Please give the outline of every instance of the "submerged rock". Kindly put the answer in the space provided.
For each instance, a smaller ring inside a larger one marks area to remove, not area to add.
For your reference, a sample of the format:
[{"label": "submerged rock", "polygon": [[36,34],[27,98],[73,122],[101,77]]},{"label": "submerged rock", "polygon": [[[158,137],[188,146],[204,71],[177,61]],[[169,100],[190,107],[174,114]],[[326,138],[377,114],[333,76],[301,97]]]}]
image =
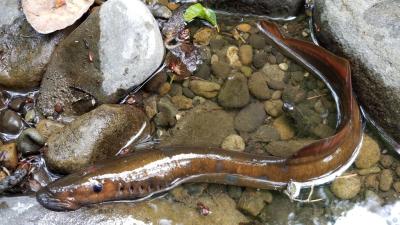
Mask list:
[{"label": "submerged rock", "polygon": [[267,203],[271,203],[273,198],[271,193],[269,191],[263,190],[256,190],[248,188],[243,192],[243,193],[240,198],[238,204],[238,208],[253,216],[257,216],[261,211]]},{"label": "submerged rock", "polygon": [[1,14],[0,12],[0,56],[1,60],[0,67],[0,85],[12,89],[25,89],[39,86],[43,74],[54,50],[57,44],[64,36],[68,32],[59,32],[49,35],[43,35],[36,32],[28,23],[24,15],[20,9],[20,1],[10,0],[2,0],[0,3]]},{"label": "submerged rock", "polygon": [[253,103],[251,104],[250,104],[244,108],[236,115],[235,120],[235,129],[241,132],[252,132],[256,130],[264,121],[266,118],[266,113],[261,103]]},{"label": "submerged rock", "polygon": [[45,161],[50,169],[59,173],[69,173],[74,172],[95,162],[113,156],[123,147],[134,144],[147,137],[151,132],[151,128],[144,112],[132,106],[126,105],[111,105],[105,104],[79,117],[58,132],[50,136],[48,140],[48,148],[44,154]]},{"label": "submerged rock", "polygon": [[244,75],[240,73],[236,73],[231,76],[228,77],[225,83],[222,87],[220,91],[218,96],[218,100],[219,104],[225,108],[239,108],[243,107],[249,103],[250,97],[249,90],[247,84],[247,79]]},{"label": "submerged rock", "polygon": [[214,103],[209,101],[207,101],[182,114],[182,117],[171,131],[171,136],[166,136],[161,139],[161,145],[166,146],[208,146],[219,147],[227,135],[236,134],[233,123],[234,119],[234,115],[223,110]]},{"label": "submerged rock", "polygon": [[173,224],[186,224],[197,225],[208,224],[229,225],[249,222],[248,219],[239,211],[235,207],[235,202],[226,194],[219,194],[212,196],[207,195],[196,198],[196,202],[200,202],[209,208],[212,213],[206,216],[201,215],[196,207],[196,203],[183,203],[162,198],[136,203],[113,203],[94,205],[91,207],[85,207],[76,211],[66,212],[55,212],[45,209],[38,203],[34,197],[25,196],[17,197],[6,197],[0,198],[1,207],[0,214],[2,220],[14,225],[54,224],[65,225],[69,224],[80,225],[131,224],[143,225],[148,224],[158,224],[162,225]]},{"label": "submerged rock", "polygon": [[73,107],[81,100],[89,98],[96,100],[97,104],[108,103],[116,103],[127,93],[130,88],[137,86],[149,77],[161,64],[164,54],[164,47],[160,31],[154,18],[144,4],[137,0],[112,0],[105,3],[99,8],[94,9],[87,19],[64,40],[57,49],[44,76],[38,101],[38,106],[41,112],[46,115],[52,115],[55,104],[61,104],[66,115],[82,114]]},{"label": "submerged rock", "polygon": [[349,199],[353,198],[360,192],[361,188],[361,184],[360,177],[357,175],[345,174],[341,177],[339,177],[335,179],[331,185],[331,189],[335,196],[341,199]]},{"label": "submerged rock", "polygon": [[322,44],[332,51],[349,59],[352,65],[352,74],[353,86],[359,100],[366,110],[372,117],[381,126],[394,137],[400,143],[400,109],[400,44],[400,19],[399,15],[400,7],[398,0],[383,0],[347,1],[325,0],[317,0],[315,17],[317,25],[321,30],[317,33],[318,37]]},{"label": "submerged rock", "polygon": [[364,169],[369,168],[375,165],[379,160],[381,155],[380,148],[377,142],[372,138],[368,135],[364,135],[363,142],[361,147],[360,152],[356,159],[355,164],[357,168]]}]

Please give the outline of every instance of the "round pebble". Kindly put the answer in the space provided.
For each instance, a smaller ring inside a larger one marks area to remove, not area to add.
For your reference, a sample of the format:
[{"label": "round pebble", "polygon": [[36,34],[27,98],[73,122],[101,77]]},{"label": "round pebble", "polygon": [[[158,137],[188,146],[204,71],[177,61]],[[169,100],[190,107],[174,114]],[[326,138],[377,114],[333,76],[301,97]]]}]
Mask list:
[{"label": "round pebble", "polygon": [[242,137],[238,135],[234,134],[227,136],[223,141],[221,145],[222,148],[227,150],[238,151],[244,151],[245,147],[245,143]]},{"label": "round pebble", "polygon": [[38,153],[40,148],[44,145],[45,141],[45,140],[35,128],[29,128],[25,130],[19,135],[19,136],[17,140],[17,147],[18,151],[22,153],[24,155],[29,155]]},{"label": "round pebble", "polygon": [[251,28],[251,25],[250,25],[246,23],[242,23],[242,24],[237,25],[237,27],[236,27],[239,31],[244,32],[250,32]]},{"label": "round pebble", "polygon": [[10,134],[18,134],[22,128],[23,126],[22,120],[21,119],[19,115],[15,112],[11,110],[7,109],[6,109],[0,112],[0,132]]},{"label": "round pebble", "polygon": [[395,182],[393,183],[393,187],[396,192],[400,193],[400,181]]},{"label": "round pebble", "polygon": [[219,84],[214,82],[199,80],[191,80],[189,85],[191,90],[192,91],[197,95],[207,98],[212,98],[216,96],[221,88]]},{"label": "round pebble", "polygon": [[266,41],[264,37],[261,35],[257,34],[253,34],[249,37],[249,41],[250,45],[257,49],[262,49],[266,45]]},{"label": "round pebble", "polygon": [[0,145],[0,153],[1,157],[0,160],[0,164],[4,166],[8,169],[10,170],[14,170],[17,166],[18,162],[17,148],[15,143],[7,143],[9,144]]},{"label": "round pebble", "polygon": [[380,162],[381,165],[385,168],[390,168],[394,161],[394,158],[390,155],[381,155]]},{"label": "round pebble", "polygon": [[393,183],[393,176],[392,171],[388,169],[383,169],[379,177],[379,189],[382,191],[389,191]]},{"label": "round pebble", "polygon": [[369,168],[373,166],[379,161],[380,157],[380,148],[377,142],[369,136],[365,134],[363,141],[361,149],[359,154],[355,162],[356,167],[362,169]]},{"label": "round pebble", "polygon": [[162,96],[166,95],[171,89],[171,86],[169,82],[164,82],[166,83],[163,83],[160,87],[158,91],[158,93]]},{"label": "round pebble", "polygon": [[250,65],[252,63],[253,59],[253,49],[251,45],[241,45],[239,49],[239,54],[241,62],[244,65]]},{"label": "round pebble", "polygon": [[278,65],[281,70],[286,71],[288,70],[288,64],[286,63],[281,63]]},{"label": "round pebble", "polygon": [[361,187],[361,183],[360,179],[358,175],[350,175],[346,176],[346,174],[341,177],[336,178],[333,182],[330,187],[335,196],[341,199],[351,199],[355,197],[360,191]]}]

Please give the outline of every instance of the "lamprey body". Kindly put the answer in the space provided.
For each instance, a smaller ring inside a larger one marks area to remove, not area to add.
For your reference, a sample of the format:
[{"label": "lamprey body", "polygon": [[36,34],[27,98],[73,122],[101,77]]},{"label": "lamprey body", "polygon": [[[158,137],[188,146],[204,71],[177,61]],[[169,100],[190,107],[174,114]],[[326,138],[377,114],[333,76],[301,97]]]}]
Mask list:
[{"label": "lamprey body", "polygon": [[145,199],[153,195],[170,189],[184,182],[205,182],[226,184],[265,189],[282,189],[292,182],[299,182],[307,186],[322,184],[331,180],[345,170],[353,161],[357,155],[362,138],[362,124],[358,106],[352,92],[349,61],[334,55],[320,47],[307,42],[283,37],[276,26],[270,22],[262,21],[258,25],[272,43],[276,45],[283,53],[306,68],[310,72],[320,77],[331,90],[337,104],[338,112],[338,121],[337,132],[332,136],[318,141],[299,150],[296,155],[289,158],[279,158],[248,153],[228,151],[220,149],[203,147],[196,148],[188,147],[172,147],[164,149],[141,151],[128,156],[116,158],[74,174],[69,175],[54,182],[40,190],[37,194],[38,201],[46,208],[59,211],[68,210],[74,210],[86,205],[108,201]]}]

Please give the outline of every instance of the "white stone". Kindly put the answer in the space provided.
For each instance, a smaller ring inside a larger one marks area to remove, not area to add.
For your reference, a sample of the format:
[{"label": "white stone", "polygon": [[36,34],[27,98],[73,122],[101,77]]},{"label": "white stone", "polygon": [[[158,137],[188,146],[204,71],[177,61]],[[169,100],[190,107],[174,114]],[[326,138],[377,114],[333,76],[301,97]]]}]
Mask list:
[{"label": "white stone", "polygon": [[103,4],[100,10],[100,35],[99,48],[101,65],[101,69],[104,75],[103,88],[106,93],[114,93],[119,89],[127,89],[140,84],[144,81],[161,65],[164,55],[164,47],[162,37],[156,21],[146,6],[140,0],[110,0]]}]

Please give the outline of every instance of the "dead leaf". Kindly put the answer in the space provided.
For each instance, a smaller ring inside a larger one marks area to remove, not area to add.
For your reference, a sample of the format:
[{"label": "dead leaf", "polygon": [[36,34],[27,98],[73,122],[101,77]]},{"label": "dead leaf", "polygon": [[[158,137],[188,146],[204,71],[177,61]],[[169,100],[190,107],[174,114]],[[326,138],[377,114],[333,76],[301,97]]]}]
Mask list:
[{"label": "dead leaf", "polygon": [[94,2],[94,0],[22,0],[22,8],[27,20],[36,31],[43,34],[51,33],[55,31],[60,30],[71,25],[83,15],[89,8]]}]

